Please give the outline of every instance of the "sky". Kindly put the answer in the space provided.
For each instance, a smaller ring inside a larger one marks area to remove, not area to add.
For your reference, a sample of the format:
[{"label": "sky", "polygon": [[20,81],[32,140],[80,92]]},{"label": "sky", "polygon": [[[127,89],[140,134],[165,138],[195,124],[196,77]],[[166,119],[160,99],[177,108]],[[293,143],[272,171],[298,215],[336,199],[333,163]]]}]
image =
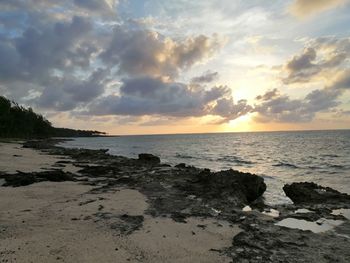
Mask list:
[{"label": "sky", "polygon": [[350,127],[350,0],[276,0],[272,1],[256,0],[210,0],[202,1],[166,0],[0,0],[0,94],[41,113],[57,127],[100,130],[113,134],[155,134],[292,130],[345,129]]}]

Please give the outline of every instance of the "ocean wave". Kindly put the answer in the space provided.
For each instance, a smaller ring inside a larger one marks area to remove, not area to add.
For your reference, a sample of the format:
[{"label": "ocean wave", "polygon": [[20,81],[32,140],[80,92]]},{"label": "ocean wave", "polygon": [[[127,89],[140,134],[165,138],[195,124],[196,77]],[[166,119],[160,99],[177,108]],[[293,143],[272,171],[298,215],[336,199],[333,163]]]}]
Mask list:
[{"label": "ocean wave", "polygon": [[287,167],[295,169],[299,169],[300,167],[296,165],[286,162],[278,162],[277,164],[273,164],[272,166],[279,167]]},{"label": "ocean wave", "polygon": [[338,169],[346,169],[347,167],[343,165],[331,164],[332,165],[328,165],[328,167]]},{"label": "ocean wave", "polygon": [[176,153],[175,157],[185,159],[199,159],[193,156],[187,155]]},{"label": "ocean wave", "polygon": [[321,154],[320,156],[324,157],[337,158],[341,156],[334,154],[333,154]]},{"label": "ocean wave", "polygon": [[244,160],[239,157],[233,156],[224,156],[219,158],[215,161],[224,162],[230,162],[238,164],[254,164],[254,162],[248,160]]}]

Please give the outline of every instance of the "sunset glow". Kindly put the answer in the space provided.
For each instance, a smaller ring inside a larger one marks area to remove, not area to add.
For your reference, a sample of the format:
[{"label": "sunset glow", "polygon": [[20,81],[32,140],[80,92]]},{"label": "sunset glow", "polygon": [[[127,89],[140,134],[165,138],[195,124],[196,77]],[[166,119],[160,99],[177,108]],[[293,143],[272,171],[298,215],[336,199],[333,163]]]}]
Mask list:
[{"label": "sunset glow", "polygon": [[285,1],[229,1],[225,0],[197,1],[161,1],[157,0],[135,1],[102,0],[78,1],[1,1],[0,32],[0,59],[7,62],[0,65],[0,90],[1,94],[43,114],[56,126],[84,129],[96,129],[113,134],[178,133],[332,129],[350,128],[350,30],[350,2],[346,0],[318,1],[289,0]]}]

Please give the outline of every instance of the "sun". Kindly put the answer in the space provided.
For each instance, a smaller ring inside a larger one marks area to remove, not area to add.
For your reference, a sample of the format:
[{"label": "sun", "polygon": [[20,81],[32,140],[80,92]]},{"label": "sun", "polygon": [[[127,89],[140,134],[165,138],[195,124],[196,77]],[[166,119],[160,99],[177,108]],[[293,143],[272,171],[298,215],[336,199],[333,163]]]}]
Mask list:
[{"label": "sun", "polygon": [[227,125],[227,131],[250,131],[253,129],[253,125],[252,114],[248,113],[248,114],[241,116],[233,120],[229,121],[229,122]]}]

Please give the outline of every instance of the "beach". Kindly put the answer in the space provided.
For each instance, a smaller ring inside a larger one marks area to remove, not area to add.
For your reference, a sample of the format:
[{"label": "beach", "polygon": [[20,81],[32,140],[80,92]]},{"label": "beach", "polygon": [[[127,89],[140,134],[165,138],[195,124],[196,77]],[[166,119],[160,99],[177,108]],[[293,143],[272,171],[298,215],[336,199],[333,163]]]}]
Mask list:
[{"label": "beach", "polygon": [[[0,262],[279,262],[336,262],[347,262],[350,256],[348,249],[350,242],[349,233],[349,221],[342,215],[327,214],[325,208],[314,204],[304,205],[273,207],[280,210],[277,216],[266,213],[272,209],[255,199],[264,192],[262,178],[253,175],[230,172],[231,177],[225,177],[225,171],[221,174],[212,174],[207,170],[199,169],[182,164],[175,167],[161,164],[155,156],[151,155],[140,156],[138,160],[117,156],[109,156],[105,150],[63,149],[50,142],[35,142],[30,144],[16,143],[0,143],[1,152],[0,159],[1,182],[0,191]],[[302,206],[314,210],[313,214],[299,214],[299,218],[312,221],[324,218],[343,221],[332,230],[317,234],[311,231],[306,231],[274,225],[278,220],[287,218]],[[240,182],[239,188],[247,189],[238,195],[238,190],[231,191],[233,184],[226,187],[227,182]],[[62,180],[49,176],[59,172],[67,176]],[[21,181],[24,176],[29,176],[32,181]],[[216,176],[221,176],[221,180],[238,180],[217,182]],[[207,188],[208,174],[213,181],[209,182],[211,186]],[[339,203],[339,207],[346,207],[346,198],[344,203]],[[245,187],[244,182],[245,178],[250,178]]]},{"label": "beach", "polygon": [[[166,218],[153,218],[144,214],[148,204],[145,196],[136,190],[122,188],[116,188],[112,193],[90,194],[93,187],[74,182],[43,182],[19,188],[1,188],[0,195],[0,209],[2,213],[0,220],[1,233],[0,258],[2,262],[138,262],[168,262],[176,259],[177,262],[229,262],[229,259],[209,249],[219,249],[230,245],[232,237],[241,231],[238,226],[231,226],[227,223],[214,220],[206,219],[190,218],[187,224],[178,223]],[[23,149],[20,144],[12,143],[1,143],[2,149],[0,166],[2,171],[14,173],[18,170],[29,172],[39,171],[52,168],[63,157],[47,155],[31,149]],[[138,231],[126,236],[120,236],[105,223],[93,215],[102,211],[117,216],[127,215],[144,217],[143,227]],[[69,164],[62,170],[77,172]],[[205,224],[206,228],[197,227]],[[16,162],[11,158],[16,158]]]}]

